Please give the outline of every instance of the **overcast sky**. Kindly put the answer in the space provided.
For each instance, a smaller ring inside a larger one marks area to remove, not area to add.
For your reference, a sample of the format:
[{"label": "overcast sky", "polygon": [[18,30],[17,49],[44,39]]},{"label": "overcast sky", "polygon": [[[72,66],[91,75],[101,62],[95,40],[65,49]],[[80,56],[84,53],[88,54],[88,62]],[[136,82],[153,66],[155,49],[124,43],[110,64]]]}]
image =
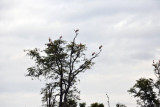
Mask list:
[{"label": "overcast sky", "polygon": [[136,100],[126,91],[134,85],[135,81],[141,77],[149,78],[150,77],[154,78],[152,63],[153,59],[157,60],[160,59],[160,0],[82,0],[0,0],[0,60],[0,107],[41,107],[41,100],[40,91],[44,84],[37,80],[32,80],[24,75],[27,74],[27,68],[34,65],[33,61],[23,53],[23,49],[44,48],[44,43],[48,42],[48,37],[52,37],[52,40],[59,38],[62,34],[64,40],[70,41],[74,38],[74,29],[80,29],[79,34],[77,38],[77,42],[86,44],[88,48],[87,53],[88,57],[93,51],[98,51],[98,47],[102,44],[103,46],[103,50],[99,57],[95,61],[96,63],[93,68],[80,75],[80,82],[78,86],[81,93],[81,102],[85,102],[89,105],[95,102],[103,103],[107,106],[107,98],[105,94],[107,92],[110,98],[111,107],[115,107],[115,104],[119,102],[131,107],[136,107]]}]

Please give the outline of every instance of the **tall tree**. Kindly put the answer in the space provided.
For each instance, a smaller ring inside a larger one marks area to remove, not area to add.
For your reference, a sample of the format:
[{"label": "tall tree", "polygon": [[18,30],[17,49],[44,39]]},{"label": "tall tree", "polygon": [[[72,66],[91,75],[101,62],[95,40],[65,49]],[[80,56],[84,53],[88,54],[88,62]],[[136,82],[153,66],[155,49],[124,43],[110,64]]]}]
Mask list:
[{"label": "tall tree", "polygon": [[79,98],[77,94],[79,92],[76,87],[76,84],[78,80],[77,75],[91,68],[94,63],[93,60],[94,58],[98,57],[98,56],[102,50],[102,44],[99,48],[99,52],[95,53],[94,51],[89,59],[85,56],[86,47],[84,44],[80,43],[78,44],[75,42],[78,34],[79,29],[75,30],[75,36],[71,42],[69,43],[62,39],[62,35],[59,39],[52,41],[50,37],[49,39],[49,43],[46,44],[46,49],[42,50],[36,48],[32,50],[26,50],[28,55],[35,61],[35,65],[31,67],[27,68],[28,72],[27,76],[29,76],[33,78],[39,78],[43,77],[47,80],[46,87],[42,89],[41,93],[45,96],[41,99],[46,107],[54,107],[52,106],[66,107],[69,99],[77,99]]}]

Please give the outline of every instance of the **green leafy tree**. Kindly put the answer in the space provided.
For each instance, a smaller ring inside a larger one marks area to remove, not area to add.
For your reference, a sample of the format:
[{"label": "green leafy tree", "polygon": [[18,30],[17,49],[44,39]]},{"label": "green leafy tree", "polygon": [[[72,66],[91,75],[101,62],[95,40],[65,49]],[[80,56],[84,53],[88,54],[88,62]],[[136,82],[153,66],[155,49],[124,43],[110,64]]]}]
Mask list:
[{"label": "green leafy tree", "polygon": [[116,107],[128,107],[126,105],[119,103],[118,104],[117,102]]},{"label": "green leafy tree", "polygon": [[158,105],[159,105],[159,101],[158,101],[156,92],[154,90],[154,83],[152,79],[139,78],[141,79],[137,80],[135,85],[127,91],[131,94],[133,94],[134,97],[138,98],[137,103],[138,104],[142,107],[154,107]]},{"label": "green leafy tree", "polygon": [[85,107],[86,105],[86,103],[84,101],[83,103],[79,103],[79,107]]},{"label": "green leafy tree", "polygon": [[154,74],[156,75],[157,79],[155,85],[155,87],[158,89],[159,93],[160,96],[160,59],[159,61],[155,63],[153,59],[153,64],[152,64],[154,67]]},{"label": "green leafy tree", "polygon": [[55,85],[54,87],[53,84],[49,83],[48,85],[47,83],[45,88],[42,88],[41,93],[41,94],[45,94],[44,95],[42,98],[43,105],[46,107],[55,107],[56,105],[56,99],[57,95],[54,95],[55,91],[54,93],[55,89]]},{"label": "green leafy tree", "polygon": [[103,107],[105,106],[101,103],[101,105],[100,103],[98,107]]},{"label": "green leafy tree", "polygon": [[67,107],[77,107],[77,102],[74,100],[73,99],[69,99],[67,102]]},{"label": "green leafy tree", "polygon": [[79,99],[78,92],[79,94],[79,92],[76,87],[76,83],[80,80],[77,78],[77,75],[91,68],[94,63],[93,60],[95,58],[99,55],[102,49],[102,44],[99,48],[99,52],[97,53],[94,52],[88,59],[85,54],[86,48],[85,44],[78,43],[78,45],[75,41],[77,37],[78,33],[79,30],[75,30],[75,34],[76,34],[72,41],[69,43],[62,39],[62,35],[59,39],[52,41],[49,37],[49,43],[46,44],[46,49],[42,50],[36,48],[32,50],[25,50],[30,57],[34,60],[35,64],[34,66],[27,68],[28,72],[27,76],[38,79],[45,78],[47,82],[45,87],[41,90],[41,94],[43,94],[43,99],[42,97],[43,104],[44,106],[49,107],[57,106],[62,107],[66,107],[69,99]]},{"label": "green leafy tree", "polygon": [[100,104],[96,102],[97,103],[92,103],[90,107],[104,107],[104,105],[102,103]]}]

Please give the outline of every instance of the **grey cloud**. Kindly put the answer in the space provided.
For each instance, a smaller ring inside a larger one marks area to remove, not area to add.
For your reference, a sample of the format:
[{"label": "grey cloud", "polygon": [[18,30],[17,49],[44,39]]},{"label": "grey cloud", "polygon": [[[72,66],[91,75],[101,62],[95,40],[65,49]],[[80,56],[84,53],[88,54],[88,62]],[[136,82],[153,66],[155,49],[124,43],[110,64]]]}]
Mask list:
[{"label": "grey cloud", "polygon": [[[79,28],[80,30],[77,42],[81,42],[86,44],[88,48],[87,55],[89,56],[94,51],[98,51],[98,46],[102,44],[103,46],[103,50],[100,56],[95,61],[96,63],[92,69],[85,73],[86,77],[82,79],[81,90],[86,101],[87,102],[91,102],[99,99],[95,98],[96,94],[99,98],[103,98],[104,103],[106,100],[104,95],[106,90],[112,93],[110,97],[114,99],[112,105],[118,102],[115,96],[123,94],[128,97],[121,98],[130,106],[135,107],[135,104],[131,105],[130,101],[124,100],[129,98],[128,93],[124,91],[135,82],[135,78],[145,75],[152,75],[152,66],[149,66],[153,58],[158,60],[160,49],[159,51],[160,41],[159,31],[160,25],[159,4],[159,0],[133,0],[135,1],[127,0],[121,2],[118,0],[100,0],[102,1],[94,0],[83,0],[79,1],[75,0],[70,0],[66,2],[65,0],[47,0],[45,1],[41,0],[33,1],[29,0],[25,1],[15,0],[14,2],[10,0],[0,0],[0,13],[1,11],[0,20],[0,47],[1,51],[0,56],[1,59],[0,64],[0,79],[2,87],[0,87],[0,101],[3,102],[0,106],[7,107],[10,105],[3,101],[9,98],[8,94],[12,94],[16,100],[20,100],[20,98],[16,98],[16,94],[24,96],[31,92],[32,93],[39,93],[41,85],[41,82],[35,82],[23,76],[27,72],[26,68],[31,66],[33,63],[23,52],[24,49],[31,49],[36,47],[43,48],[45,43],[48,41],[48,37],[55,39],[62,35],[64,39],[70,41],[74,36],[74,29]],[[120,85],[126,88],[121,92],[115,87]],[[30,99],[32,96],[25,97],[28,104],[31,104]],[[10,103],[15,107],[23,107],[19,101],[20,105],[18,106],[14,103]],[[96,90],[90,90],[96,86]],[[107,76],[102,78],[102,75]],[[23,93],[21,95],[17,92]],[[90,79],[89,76],[93,76]]]}]

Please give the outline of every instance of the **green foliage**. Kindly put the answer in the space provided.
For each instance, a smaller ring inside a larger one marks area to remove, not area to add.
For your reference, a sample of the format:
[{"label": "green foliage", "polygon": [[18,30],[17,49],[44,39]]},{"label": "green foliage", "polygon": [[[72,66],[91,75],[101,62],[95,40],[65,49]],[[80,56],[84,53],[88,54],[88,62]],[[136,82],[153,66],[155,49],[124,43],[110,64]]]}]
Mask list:
[{"label": "green foliage", "polygon": [[79,103],[79,107],[85,107],[86,105],[86,103],[84,101],[83,103]]},{"label": "green foliage", "polygon": [[154,73],[157,78],[156,82],[155,83],[155,87],[158,89],[159,93],[160,96],[160,59],[159,61],[155,63],[153,59],[153,64],[152,64],[154,67]]},{"label": "green foliage", "polygon": [[41,94],[43,94],[42,102],[44,103],[44,106],[48,107],[57,106],[62,107],[66,107],[67,103],[69,99],[78,100],[79,98],[78,94],[79,92],[76,87],[76,84],[79,79],[77,77],[78,74],[87,70],[91,68],[94,63],[93,60],[94,58],[98,57],[98,56],[101,51],[101,49],[102,45],[99,49],[99,52],[94,54],[89,58],[87,58],[84,52],[86,51],[86,47],[85,45],[80,43],[76,44],[75,40],[78,34],[78,30],[75,31],[76,35],[71,43],[69,43],[62,39],[62,36],[58,39],[53,41],[49,38],[49,43],[46,44],[46,48],[42,50],[36,48],[32,50],[26,50],[28,55],[35,61],[35,65],[31,67],[27,68],[28,72],[27,76],[29,76],[33,78],[41,79],[43,78],[47,80],[46,86],[42,89]]},{"label": "green foliage", "polygon": [[115,105],[117,106],[115,107],[128,107],[126,105],[119,103]]},{"label": "green foliage", "polygon": [[131,94],[133,94],[133,96],[139,98],[137,101],[137,103],[143,107],[154,107],[154,106],[159,104],[159,101],[158,101],[156,92],[154,90],[154,84],[152,79],[139,78],[141,79],[137,80],[135,85],[127,91]]},{"label": "green foliage", "polygon": [[70,98],[67,102],[67,106],[65,107],[77,107],[77,102],[75,100],[71,99]]},{"label": "green foliage", "polygon": [[96,102],[97,103],[92,103],[90,107],[104,107],[104,105],[102,103],[100,104]]},{"label": "green foliage", "polygon": [[104,107],[104,105],[103,104],[99,104],[98,107]]}]

